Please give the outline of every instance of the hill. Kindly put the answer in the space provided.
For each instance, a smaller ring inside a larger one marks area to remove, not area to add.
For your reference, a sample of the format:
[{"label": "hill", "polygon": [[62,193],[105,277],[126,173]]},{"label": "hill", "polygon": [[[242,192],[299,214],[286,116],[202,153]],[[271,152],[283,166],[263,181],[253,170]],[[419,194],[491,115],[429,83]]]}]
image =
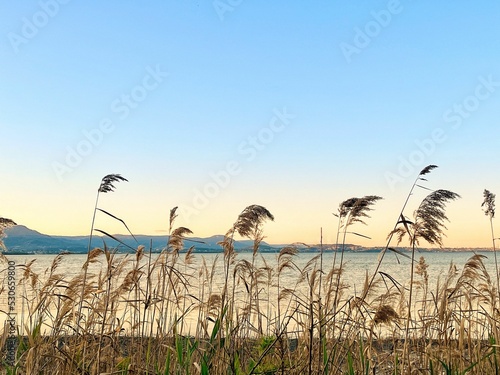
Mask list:
[{"label": "hill", "polygon": [[[22,225],[18,225],[5,230],[5,237],[3,241],[7,249],[7,252],[11,254],[38,253],[59,253],[63,251],[67,251],[73,253],[85,253],[88,249],[88,236],[54,236],[46,235]],[[125,246],[111,238],[103,236],[93,236],[92,241],[92,247],[103,247],[105,243],[108,247],[115,248],[123,252],[128,252],[142,245],[149,249],[150,247],[156,252],[160,251],[166,247],[168,240],[168,236],[135,235],[135,238],[129,235],[112,235],[130,247]],[[220,252],[221,248],[218,242],[223,241],[224,235],[215,235],[207,238],[195,237],[186,238],[184,242],[185,248],[195,246],[197,252]],[[247,251],[251,250],[253,242],[249,240],[235,241],[235,249],[239,251]],[[278,251],[276,248],[262,241],[261,248],[262,251]]]}]

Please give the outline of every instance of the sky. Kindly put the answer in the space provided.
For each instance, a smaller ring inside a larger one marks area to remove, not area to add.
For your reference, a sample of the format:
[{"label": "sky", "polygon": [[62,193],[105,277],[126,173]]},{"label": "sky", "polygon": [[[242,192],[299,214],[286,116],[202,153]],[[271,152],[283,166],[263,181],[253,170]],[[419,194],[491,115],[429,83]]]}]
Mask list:
[{"label": "sky", "polygon": [[[84,235],[89,233],[96,195],[102,176],[119,173],[129,181],[116,184],[116,191],[99,195],[99,207],[123,219],[134,234],[167,234],[170,209],[179,206],[175,226],[189,227],[197,237],[226,233],[244,208],[254,203],[266,207],[276,219],[263,225],[266,241],[273,244],[310,243],[335,243],[337,224],[334,214],[342,200],[368,195],[381,196],[365,225],[358,224],[351,229],[371,238],[349,236],[346,241],[366,246],[382,246],[393,227],[416,176],[428,164],[439,166],[422,182],[428,189],[446,189],[459,193],[462,198],[447,205],[445,247],[486,247],[492,244],[489,221],[481,209],[483,189],[500,192],[499,162],[500,74],[500,3],[495,1],[473,2],[462,0],[447,2],[403,0],[377,1],[268,1],[226,0],[140,1],[13,0],[0,2],[0,216],[50,235]],[[113,233],[126,232],[118,223],[99,213],[94,227]],[[429,191],[417,188],[403,213],[409,218]]]}]

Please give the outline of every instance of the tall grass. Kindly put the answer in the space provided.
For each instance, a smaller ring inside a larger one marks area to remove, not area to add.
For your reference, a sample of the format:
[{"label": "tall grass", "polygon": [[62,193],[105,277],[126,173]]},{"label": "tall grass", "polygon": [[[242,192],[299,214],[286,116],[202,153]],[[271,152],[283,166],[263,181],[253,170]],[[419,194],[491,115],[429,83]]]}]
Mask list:
[{"label": "tall grass", "polygon": [[494,232],[493,219],[495,215],[495,194],[491,193],[489,190],[485,189],[483,193],[484,199],[482,205],[485,215],[489,218],[491,234],[492,242],[492,246],[494,254],[495,266],[496,274],[497,290],[500,290],[500,277],[495,240],[496,240]]},{"label": "tall grass", "polygon": [[442,246],[442,239],[444,226],[444,222],[447,218],[445,211],[445,205],[448,201],[458,199],[459,195],[453,192],[446,190],[438,190],[431,193],[424,198],[415,212],[413,222],[403,217],[397,227],[391,234],[397,234],[399,243],[405,235],[409,235],[409,241],[411,248],[410,278],[406,325],[405,326],[405,343],[403,353],[410,372],[411,372],[411,366],[409,346],[410,332],[410,327],[412,319],[414,284],[415,254],[419,241],[424,240],[428,243],[434,245]]},{"label": "tall grass", "polygon": [[[496,277],[489,276],[484,255],[474,254],[461,268],[454,264],[434,282],[430,279],[426,259],[415,255],[420,240],[441,245],[446,218],[445,204],[457,198],[457,194],[444,190],[435,190],[419,203],[412,221],[401,212],[389,238],[401,239],[409,235],[410,250],[393,250],[408,266],[409,282],[383,271],[381,258],[390,247],[383,249],[373,275],[367,271],[363,283],[351,286],[346,276],[351,268],[344,258],[346,236],[351,234],[353,225],[366,218],[369,210],[380,197],[370,196],[346,200],[340,205],[339,244],[330,264],[322,259],[329,250],[323,249],[305,264],[299,266],[297,254],[301,251],[293,246],[284,247],[277,253],[275,267],[260,253],[265,222],[275,218],[264,206],[252,205],[242,211],[220,244],[222,253],[210,263],[193,248],[185,249],[184,240],[191,232],[187,227],[177,226],[177,208],[170,210],[169,239],[160,253],[139,245],[133,253],[121,254],[105,245],[90,250],[79,274],[71,276],[64,271],[64,264],[71,255],[59,254],[46,270],[37,271],[37,260],[18,266],[17,288],[20,322],[14,365],[5,361],[7,333],[5,326],[0,335],[2,373],[17,374],[390,374],[494,374],[500,371],[498,347],[500,340],[498,329],[500,304]],[[235,236],[252,239],[252,247],[248,256],[241,256],[235,249]],[[6,269],[6,261],[2,260],[2,269]]]}]

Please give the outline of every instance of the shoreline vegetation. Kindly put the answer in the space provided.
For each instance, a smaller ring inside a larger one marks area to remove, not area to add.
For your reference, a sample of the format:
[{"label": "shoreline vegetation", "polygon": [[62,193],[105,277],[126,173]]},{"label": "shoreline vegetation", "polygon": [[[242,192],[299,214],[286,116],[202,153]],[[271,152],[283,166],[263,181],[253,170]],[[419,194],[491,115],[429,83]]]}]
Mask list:
[{"label": "shoreline vegetation", "polygon": [[[85,261],[79,274],[69,277],[62,266],[65,253],[55,256],[51,266],[41,273],[33,272],[33,262],[17,266],[5,251],[0,256],[0,296],[9,295],[9,305],[0,305],[0,313],[6,321],[0,334],[2,374],[201,374],[496,374],[500,373],[500,324],[499,277],[494,231],[495,195],[485,189],[483,209],[490,222],[496,274],[489,274],[484,264],[484,254],[472,254],[459,273],[454,263],[431,285],[425,257],[416,258],[416,250],[424,243],[441,248],[446,220],[445,206],[460,197],[449,190],[432,190],[421,202],[410,202],[414,189],[422,189],[427,176],[437,166],[429,165],[420,172],[412,186],[383,248],[362,283],[352,291],[347,286],[344,255],[348,250],[347,239],[353,236],[364,236],[359,230],[380,197],[372,195],[350,198],[340,203],[337,212],[337,244],[333,257],[325,258],[326,246],[320,243],[319,252],[305,265],[298,267],[294,260],[300,250],[295,246],[285,246],[276,253],[277,267],[271,267],[261,255],[265,222],[275,218],[264,206],[252,205],[245,208],[219,243],[221,251],[211,265],[202,260],[202,267],[193,267],[195,247],[185,248],[185,239],[192,234],[188,228],[175,226],[177,207],[171,210],[168,242],[159,255],[140,245],[133,247],[95,227],[97,214],[110,216],[128,228],[123,220],[99,208],[100,194],[112,192],[117,182],[127,182],[121,175],[105,175],[98,189]],[[409,259],[409,282],[402,282],[384,271],[383,264],[387,252]],[[92,246],[92,236],[95,232],[117,241],[131,253],[119,257],[115,248]],[[251,256],[239,260],[234,239],[236,235],[251,241]],[[15,225],[12,220],[0,218],[0,237],[5,228]],[[417,206],[412,217],[405,215],[408,202]],[[222,283],[213,283],[216,271],[222,275]],[[406,242],[410,247],[403,252],[399,246]]]}]

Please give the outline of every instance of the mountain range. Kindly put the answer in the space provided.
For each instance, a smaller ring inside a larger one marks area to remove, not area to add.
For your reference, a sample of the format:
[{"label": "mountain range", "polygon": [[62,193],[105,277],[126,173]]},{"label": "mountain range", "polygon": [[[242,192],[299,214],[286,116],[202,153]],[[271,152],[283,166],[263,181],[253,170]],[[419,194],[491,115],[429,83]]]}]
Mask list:
[{"label": "mountain range", "polygon": [[[47,235],[22,225],[18,225],[4,230],[5,235],[3,239],[6,249],[6,253],[13,254],[57,254],[61,252],[84,253],[88,252],[88,236],[71,236]],[[118,235],[111,235],[123,243],[123,244],[109,237],[93,235],[92,247],[104,247],[104,243],[110,248],[115,248],[120,252],[132,252],[142,244],[147,250],[151,248],[153,252],[159,252],[167,247],[168,235]],[[196,252],[221,252],[222,248],[218,243],[224,239],[224,235],[216,235],[209,237],[191,237],[183,239],[185,250],[194,245]],[[263,241],[259,248],[259,252],[276,252],[286,246],[293,246],[301,252],[317,252],[321,248],[326,251],[334,251],[338,245],[330,244],[320,244],[309,245],[302,243],[297,243],[285,245],[269,244]],[[249,240],[236,240],[234,244],[235,250],[241,252],[252,251],[253,241]],[[382,247],[363,247],[351,244],[345,244],[345,251],[379,252]],[[443,248],[438,251],[491,251],[491,249],[477,248]],[[410,252],[410,248],[398,247],[394,251]],[[419,251],[435,251],[439,249],[430,249],[420,248]]]},{"label": "mountain range", "polygon": [[[46,235],[22,225],[18,225],[4,230],[5,234],[3,241],[9,254],[40,253],[59,253],[63,251],[67,251],[73,253],[86,253],[88,249],[88,236],[62,236]],[[132,251],[140,245],[157,252],[165,248],[168,240],[168,236],[135,235],[134,237],[130,235],[115,235],[111,235],[127,245],[126,246],[115,240],[106,236],[98,236],[94,235],[92,239],[92,247],[103,247],[104,243],[111,248],[118,248],[119,251],[126,252]],[[217,244],[224,239],[224,235],[215,235],[207,238],[193,237],[189,237],[184,240],[184,245],[186,249],[194,245],[197,252],[221,252],[221,246]],[[235,243],[235,250],[242,251],[250,251],[254,242],[250,240],[237,240]],[[274,247],[262,241],[260,251],[277,251],[280,247]]]}]

